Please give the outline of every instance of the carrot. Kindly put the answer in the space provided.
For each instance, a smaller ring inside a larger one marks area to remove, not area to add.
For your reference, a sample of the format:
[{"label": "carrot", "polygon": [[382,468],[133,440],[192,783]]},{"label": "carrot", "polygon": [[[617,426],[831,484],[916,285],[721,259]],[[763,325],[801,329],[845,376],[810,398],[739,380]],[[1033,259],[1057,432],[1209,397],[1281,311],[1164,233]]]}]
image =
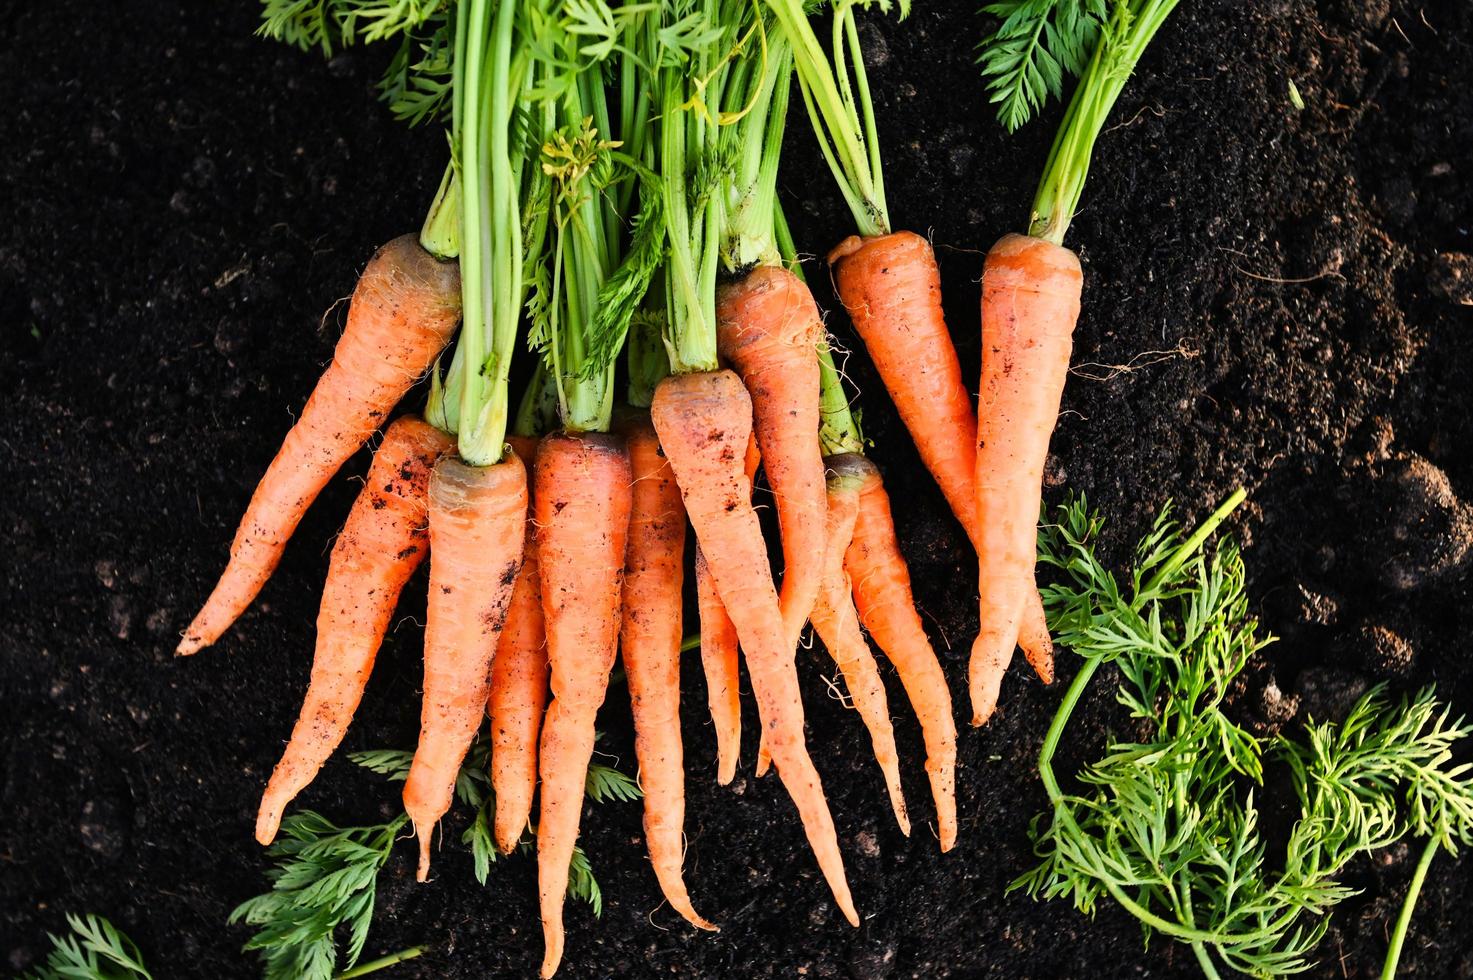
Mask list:
[{"label": "carrot", "polygon": [[977,452],[977,520],[982,533],[978,546],[981,630],[975,639],[969,665],[974,726],[985,723],[995,708],[1002,676],[1010,662],[1027,610],[1036,552],[1036,528],[1048,442],[1058,415],[1080,304],[1082,273],[1074,253],[1042,239],[1010,233],[991,248],[984,267],[982,298],[983,352]]},{"label": "carrot", "polygon": [[360,700],[401,591],[427,554],[427,487],[432,466],[452,443],[446,434],[419,419],[403,417],[390,424],[332,552],[317,623],[317,638],[310,684],[290,740],[265,789],[257,817],[256,839],[264,845],[274,841],[285,806],[311,781],[342,740]]},{"label": "carrot", "polygon": [[975,539],[975,447],[976,417],[945,320],[941,304],[939,273],[930,243],[912,232],[904,231],[863,239],[851,235],[828,255],[838,295],[927,467],[969,535]]},{"label": "carrot", "polygon": [[804,745],[802,704],[793,657],[785,635],[776,590],[769,575],[762,573],[768,562],[758,521],[748,496],[750,486],[740,462],[752,430],[752,402],[739,377],[729,370],[682,373],[663,380],[656,389],[650,414],[681,489],[686,508],[722,600],[742,643],[767,742],[780,776],[799,811],[810,845],[844,915],[856,927],[859,922],[845,877],[835,831],[819,776]]},{"label": "carrot", "polygon": [[789,646],[795,648],[822,586],[825,537],[825,497],[824,466],[818,440],[819,374],[815,351],[824,334],[818,311],[806,284],[781,266],[762,266],[738,282],[724,286],[717,293],[717,337],[720,356],[738,372],[752,399],[756,438],[776,504],[781,530],[784,566],[780,604]]},{"label": "carrot", "polygon": [[533,500],[553,699],[549,705],[542,729],[539,766],[542,782],[537,840],[540,903],[545,945],[542,976],[549,977],[557,970],[564,947],[562,911],[572,853],[577,839],[587,770],[595,741],[595,715],[603,700],[617,650],[625,556],[632,502],[630,458],[622,440],[603,433],[557,434],[543,438],[537,454]]},{"label": "carrot", "polygon": [[[548,696],[548,665],[545,647],[545,630],[533,522],[526,521],[522,566],[517,577],[493,665],[487,713],[490,721],[491,753],[490,776],[494,799],[494,836],[500,851],[510,854],[528,825],[537,781],[537,743]],[[513,435],[506,440],[525,465],[532,465],[538,439]]]},{"label": "carrot", "polygon": [[[739,758],[741,724],[739,662],[739,645],[736,631],[721,601],[703,554],[697,542],[695,558],[702,663],[708,691],[708,703],[716,734],[718,758],[718,784],[727,786],[734,777]],[[760,464],[760,453],[754,436],[749,442],[745,460],[747,499],[751,499],[751,483]]]},{"label": "carrot", "polygon": [[683,878],[684,771],[679,712],[682,629],[682,563],[686,527],[684,509],[679,490],[647,414],[625,416],[619,427],[627,442],[633,478],[632,504],[625,564],[621,647],[630,695],[641,786],[644,792],[644,829],[651,862],[664,895],[676,911],[697,928],[713,931],[717,928],[694,911]]},{"label": "carrot", "polygon": [[326,482],[383,422],[389,411],[428,369],[450,338],[460,317],[460,279],[457,263],[439,261],[423,248],[415,235],[404,235],[386,244],[374,255],[355,287],[345,330],[335,349],[334,357],[256,489],[236,533],[226,569],[179,643],[176,653],[187,656],[215,642],[253,600],[277,566],[288,539]]},{"label": "carrot", "polygon": [[739,678],[739,645],[736,630],[722,603],[703,553],[697,544],[695,558],[695,567],[700,625],[700,651],[707,688],[708,706],[712,718],[717,744],[717,782],[727,786],[733,780],[740,753],[741,716]]},{"label": "carrot", "polygon": [[873,467],[862,456],[847,454],[828,457],[827,501],[828,505],[826,556],[822,591],[812,616],[814,627],[840,669],[854,705],[870,734],[872,747],[883,774],[895,817],[903,833],[909,837],[910,823],[900,781],[898,755],[885,689],[874,659],[861,632],[844,567],[844,557],[852,538],[859,510],[859,491]]},{"label": "carrot", "polygon": [[921,727],[927,753],[926,768],[937,812],[938,835],[942,852],[952,849],[957,835],[955,780],[957,735],[946,677],[916,611],[907,566],[899,548],[888,497],[878,470],[870,464],[858,494],[859,507],[853,535],[844,559],[859,620],[896,669]]},{"label": "carrot", "polygon": [[489,693],[491,667],[521,562],[527,506],[526,471],[521,461],[509,452],[501,463],[473,467],[454,455],[442,457],[432,471],[429,487],[429,534],[432,553],[424,644],[424,687],[420,738],[403,791],[404,806],[413,823],[420,850],[417,880],[428,878],[431,838],[435,825],[449,807],[458,771],[485,711]]}]

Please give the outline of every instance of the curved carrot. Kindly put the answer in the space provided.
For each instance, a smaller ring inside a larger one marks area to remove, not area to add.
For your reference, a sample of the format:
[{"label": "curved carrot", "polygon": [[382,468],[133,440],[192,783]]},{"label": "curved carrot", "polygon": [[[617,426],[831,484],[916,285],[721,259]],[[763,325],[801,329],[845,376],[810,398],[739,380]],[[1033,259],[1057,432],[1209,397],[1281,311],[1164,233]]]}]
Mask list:
[{"label": "curved carrot", "polygon": [[872,466],[861,455],[845,454],[828,458],[828,528],[823,587],[812,615],[813,626],[840,670],[854,705],[870,734],[873,751],[879,763],[898,825],[907,837],[910,833],[910,823],[900,781],[899,762],[885,688],[861,629],[850,593],[850,584],[844,569],[844,555],[851,542],[859,509],[859,491]]},{"label": "curved carrot", "polygon": [[432,465],[451,445],[451,437],[419,419],[404,416],[388,426],[360,492],[333,549],[318,616],[316,645],[309,687],[290,740],[267,785],[260,804],[255,835],[260,844],[273,842],[285,807],[311,781],[342,740],[359,703],[401,591],[427,553],[427,489]]},{"label": "curved carrot", "polygon": [[424,649],[424,673],[421,733],[403,792],[404,806],[413,823],[420,850],[417,880],[427,880],[433,828],[449,807],[459,769],[477,729],[488,702],[491,667],[522,558],[527,505],[526,472],[517,456],[509,453],[504,461],[490,466],[474,467],[453,456],[443,456],[432,470],[429,487],[429,529],[431,556]]},{"label": "curved carrot", "polygon": [[995,708],[1000,684],[1020,635],[1036,560],[1036,529],[1048,443],[1057,420],[1080,304],[1082,275],[1078,259],[1071,251],[1040,239],[1010,233],[993,246],[985,262],[982,293],[982,368],[976,465],[979,579],[981,630],[974,643],[970,663],[970,683],[974,725],[984,724]]},{"label": "curved carrot", "polygon": [[622,440],[606,434],[586,433],[578,435],[558,434],[543,438],[537,454],[533,499],[553,698],[543,724],[539,767],[542,780],[537,840],[540,904],[545,946],[542,977],[552,977],[561,959],[564,945],[563,904],[583,803],[586,775],[595,740],[595,715],[603,701],[618,645],[624,564],[631,509],[631,473],[629,457]]},{"label": "curved carrot", "polygon": [[[517,845],[529,822],[537,781],[537,748],[540,728],[548,696],[548,666],[543,612],[533,523],[528,520],[524,540],[523,563],[516,580],[493,665],[487,713],[490,721],[491,743],[490,776],[494,799],[494,835],[498,848],[508,855]],[[533,462],[538,439],[509,435],[506,440],[526,466]]]},{"label": "curved carrot", "polygon": [[[983,530],[976,513],[976,450],[978,417],[973,411],[941,305],[939,272],[931,244],[919,235],[905,231],[863,239],[851,235],[830,253],[829,259],[839,295],[923,460],[976,549],[981,550]],[[1036,593],[1030,601],[1033,627],[1020,637],[1029,660],[1047,682],[1052,676],[1052,648],[1030,569],[1026,585]]]},{"label": "curved carrot", "polygon": [[[739,758],[741,725],[739,659],[739,644],[736,631],[721,601],[703,554],[697,542],[695,556],[702,663],[708,691],[708,703],[716,735],[718,758],[718,784],[727,786],[734,777]],[[749,441],[745,462],[747,486],[746,499],[751,499],[751,483],[760,464],[760,453],[754,436]],[[759,777],[767,767],[759,757]]]},{"label": "curved carrot", "polygon": [[920,724],[927,753],[926,768],[936,806],[938,835],[942,852],[952,849],[957,833],[955,786],[957,734],[946,677],[917,614],[907,567],[898,544],[889,501],[878,469],[866,462],[854,532],[844,558],[857,611],[863,626],[895,667]]},{"label": "curved carrot", "polygon": [[717,334],[720,356],[738,372],[750,395],[754,413],[754,430],[779,516],[784,562],[780,606],[790,647],[795,649],[822,586],[825,533],[825,478],[819,438],[819,368],[815,353],[824,331],[815,303],[805,283],[781,265],[757,267],[741,281],[723,286],[717,293]]},{"label": "curved carrot", "polygon": [[631,702],[641,786],[644,792],[643,824],[651,862],[664,895],[676,911],[695,927],[713,931],[717,928],[694,911],[683,877],[684,774],[679,709],[683,557],[686,523],[680,491],[647,415],[623,419],[619,428],[626,439],[633,478],[632,505],[625,561],[621,647]]},{"label": "curved carrot", "polygon": [[389,242],[374,255],[354,289],[346,328],[335,349],[334,357],[257,487],[231,544],[229,562],[206,602],[183,635],[176,652],[187,656],[215,642],[249,605],[277,566],[288,539],[323,486],[384,420],[412,384],[425,373],[451,337],[460,316],[460,284],[458,264],[436,260],[419,245],[417,235],[406,235]]},{"label": "curved carrot", "polygon": [[842,912],[852,925],[859,924],[845,876],[834,825],[820,781],[804,743],[802,703],[792,651],[786,640],[776,590],[769,575],[766,551],[741,461],[752,428],[752,401],[737,374],[726,370],[669,376],[656,387],[651,411],[653,423],[679,483],[688,513],[724,605],[741,639],[766,738],[779,774],[799,812],[812,850]]}]

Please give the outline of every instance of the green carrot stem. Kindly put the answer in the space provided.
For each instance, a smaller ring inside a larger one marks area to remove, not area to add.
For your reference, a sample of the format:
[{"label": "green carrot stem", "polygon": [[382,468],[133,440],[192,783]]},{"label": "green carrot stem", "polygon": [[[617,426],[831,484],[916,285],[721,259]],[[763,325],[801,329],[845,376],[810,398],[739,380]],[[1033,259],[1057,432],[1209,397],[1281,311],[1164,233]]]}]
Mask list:
[{"label": "green carrot stem", "polygon": [[1106,120],[1145,49],[1179,0],[1123,0],[1116,5],[1109,21],[1101,31],[1093,56],[1074,93],[1053,144],[1032,207],[1029,235],[1060,245],[1079,205],[1095,145]]},{"label": "green carrot stem", "polygon": [[459,255],[460,247],[461,213],[460,185],[453,162],[447,167],[420,233],[420,243],[426,251],[443,261],[454,259]]},{"label": "green carrot stem", "polygon": [[1427,841],[1415,870],[1392,933],[1381,976],[1382,980],[1395,980],[1400,959],[1415,908],[1432,862],[1442,844],[1440,837],[1434,834]]},{"label": "green carrot stem", "polygon": [[424,954],[425,948],[421,946],[416,946],[358,965],[348,970],[336,974],[334,980],[350,980],[377,972],[397,964],[414,959]]}]

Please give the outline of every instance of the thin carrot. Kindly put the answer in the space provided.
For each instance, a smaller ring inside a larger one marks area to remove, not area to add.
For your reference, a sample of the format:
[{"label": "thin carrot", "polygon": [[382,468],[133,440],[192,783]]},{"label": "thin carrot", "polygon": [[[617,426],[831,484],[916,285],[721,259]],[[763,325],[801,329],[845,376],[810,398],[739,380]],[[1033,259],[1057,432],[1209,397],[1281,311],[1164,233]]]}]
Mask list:
[{"label": "thin carrot", "polygon": [[910,823],[901,785],[898,754],[884,684],[860,628],[844,564],[845,554],[851,542],[859,510],[859,492],[873,468],[861,455],[846,454],[827,457],[827,537],[823,589],[812,615],[813,626],[839,667],[854,705],[870,734],[872,747],[883,774],[897,824],[907,837],[910,833]]},{"label": "thin carrot", "polygon": [[521,562],[527,506],[526,472],[522,462],[509,452],[501,463],[473,467],[455,456],[443,456],[432,470],[429,488],[429,534],[432,553],[424,644],[424,681],[421,732],[403,794],[404,805],[414,825],[420,852],[417,880],[428,878],[432,835],[436,824],[449,807],[458,771],[481,720],[488,701],[491,668]]},{"label": "thin carrot", "polygon": [[802,703],[791,650],[786,642],[776,590],[766,569],[766,552],[741,461],[752,428],[752,401],[737,374],[720,370],[678,374],[662,381],[655,392],[651,416],[683,494],[686,507],[724,605],[741,639],[767,742],[779,774],[799,810],[811,847],[845,917],[857,927],[858,919],[845,877],[834,826],[820,781],[804,743]]},{"label": "thin carrot", "polygon": [[431,468],[452,443],[446,434],[419,419],[403,416],[388,427],[358,496],[333,549],[318,616],[316,646],[309,687],[290,740],[265,789],[257,817],[256,839],[264,845],[273,842],[285,807],[311,781],[342,740],[359,703],[401,591],[427,554],[427,490]]},{"label": "thin carrot", "polygon": [[871,465],[859,492],[859,509],[852,538],[845,555],[845,568],[850,578],[852,593],[861,623],[895,667],[920,724],[926,748],[926,768],[937,812],[937,829],[942,852],[954,846],[957,832],[955,781],[957,735],[947,680],[917,613],[906,563],[900,551],[888,498],[879,471]]},{"label": "thin carrot", "polygon": [[440,261],[424,249],[415,235],[404,235],[383,246],[369,262],[353,293],[346,327],[329,365],[256,489],[236,533],[226,569],[178,645],[177,654],[189,655],[215,642],[253,600],[277,566],[288,539],[324,485],[378,427],[413,383],[424,375],[452,335],[460,316],[460,279],[457,263]]},{"label": "thin carrot", "polygon": [[630,460],[622,439],[602,433],[558,434],[544,438],[538,450],[533,498],[553,698],[547,709],[541,737],[539,770],[542,779],[537,840],[540,902],[545,946],[542,976],[551,977],[561,959],[564,943],[562,910],[570,863],[578,834],[586,774],[595,741],[595,716],[604,699],[618,645],[624,564],[632,501]]},{"label": "thin carrot", "polygon": [[736,370],[750,394],[754,412],[754,430],[779,516],[784,562],[780,604],[789,646],[795,649],[822,585],[825,536],[825,493],[824,466],[818,438],[819,373],[815,353],[824,333],[816,306],[806,284],[781,266],[761,266],[737,282],[722,287],[717,293],[717,337],[720,356]]},{"label": "thin carrot", "polygon": [[[540,728],[548,697],[548,662],[537,553],[533,537],[535,524],[526,522],[522,565],[516,580],[493,665],[487,713],[490,721],[491,755],[490,776],[494,799],[494,837],[501,852],[509,854],[517,845],[529,822],[537,780],[537,748]],[[532,465],[538,439],[513,435],[507,441],[524,465]]]},{"label": "thin carrot", "polygon": [[1011,659],[1027,611],[1036,555],[1036,529],[1048,443],[1057,419],[1072,346],[1072,333],[1079,314],[1082,276],[1078,258],[1068,250],[1042,239],[1012,234],[1001,239],[989,252],[984,269],[982,295],[983,348],[977,458],[977,520],[982,533],[978,546],[981,631],[974,642],[970,664],[970,683],[974,725],[984,724],[995,708],[1001,680]]},{"label": "thin carrot", "polygon": [[[703,554],[697,542],[695,561],[701,633],[701,657],[708,690],[708,701],[716,735],[718,754],[718,784],[727,786],[734,777],[739,758],[741,725],[739,658],[739,644],[736,631],[721,601]],[[745,472],[748,486],[747,499],[751,499],[751,485],[761,460],[755,437],[749,441],[745,462]],[[762,777],[770,763],[770,754],[760,751],[758,761],[757,775]]]},{"label": "thin carrot", "polygon": [[644,830],[651,862],[665,897],[679,914],[697,928],[715,931],[716,927],[694,911],[682,874],[685,806],[683,758],[679,711],[683,557],[686,529],[685,512],[678,486],[646,413],[631,413],[618,425],[627,442],[633,480],[632,505],[625,561],[621,647],[630,695],[641,786],[644,792]]}]

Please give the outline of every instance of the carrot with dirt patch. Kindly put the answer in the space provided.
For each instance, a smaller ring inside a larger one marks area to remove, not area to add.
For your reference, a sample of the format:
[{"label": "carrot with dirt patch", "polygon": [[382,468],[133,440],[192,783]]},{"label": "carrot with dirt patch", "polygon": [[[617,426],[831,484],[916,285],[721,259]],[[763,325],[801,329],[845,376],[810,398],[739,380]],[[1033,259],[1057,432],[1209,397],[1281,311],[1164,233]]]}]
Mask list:
[{"label": "carrot with dirt patch", "polygon": [[457,454],[442,457],[431,474],[429,513],[431,553],[420,736],[402,796],[419,844],[418,880],[428,878],[433,830],[450,805],[457,774],[488,703],[491,669],[522,558],[528,498],[526,468],[506,444],[508,374],[527,286],[522,265],[540,251],[540,239],[522,234],[522,202],[538,200],[547,182],[514,137],[540,125],[539,115],[521,109],[530,81],[515,5],[469,0],[456,8],[458,47],[455,81],[453,138],[462,187],[463,328],[449,379],[436,393],[442,407],[426,414],[456,428]]},{"label": "carrot with dirt patch", "polygon": [[1043,471],[1067,376],[1083,283],[1079,258],[1061,244],[1080,200],[1094,147],[1110,111],[1144,50],[1173,8],[1177,0],[1129,0],[1113,6],[1056,137],[1034,201],[1028,234],[1007,234],[990,249],[984,265],[981,307],[982,367],[978,414],[976,476],[981,631],[974,642],[969,667],[974,726],[984,724],[994,712],[1002,679],[1018,643],[1034,628],[1024,621],[1031,608]]},{"label": "carrot with dirt patch", "polygon": [[411,386],[425,374],[453,335],[461,314],[460,276],[452,237],[446,238],[444,229],[458,202],[458,185],[448,173],[421,234],[397,237],[377,251],[359,279],[350,302],[347,323],[330,363],[254,492],[236,532],[226,568],[205,603],[182,636],[176,652],[187,656],[215,642],[253,601],[275,569],[294,530],[325,484],[383,423]]},{"label": "carrot with dirt patch", "polygon": [[421,420],[404,416],[390,425],[369,469],[365,483],[333,548],[317,621],[317,639],[310,684],[288,746],[274,770],[260,804],[255,834],[259,843],[270,844],[275,838],[285,808],[311,781],[341,741],[361,699],[379,649],[403,587],[428,554],[428,487],[432,466],[450,446],[450,436]]}]

